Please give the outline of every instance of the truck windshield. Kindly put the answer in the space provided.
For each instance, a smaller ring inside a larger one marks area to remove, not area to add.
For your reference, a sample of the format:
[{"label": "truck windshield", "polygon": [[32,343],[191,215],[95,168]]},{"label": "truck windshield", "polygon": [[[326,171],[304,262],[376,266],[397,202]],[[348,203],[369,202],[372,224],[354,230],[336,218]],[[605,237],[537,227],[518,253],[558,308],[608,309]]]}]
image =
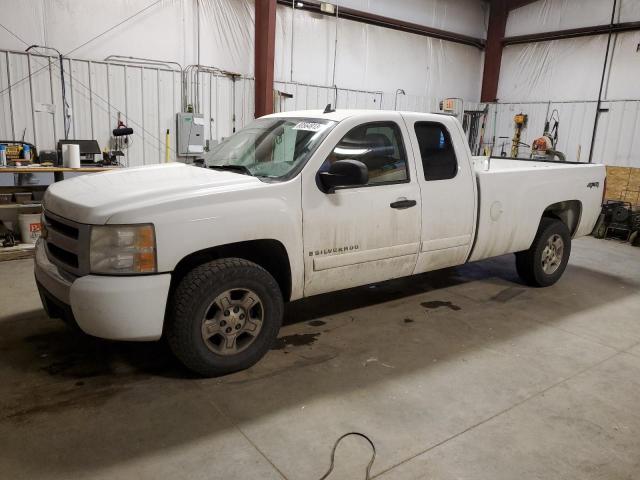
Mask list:
[{"label": "truck windshield", "polygon": [[205,156],[205,164],[211,168],[223,168],[260,177],[276,180],[287,180],[298,173],[321,142],[336,124],[337,122],[321,119],[279,117],[258,119],[225,140]]}]

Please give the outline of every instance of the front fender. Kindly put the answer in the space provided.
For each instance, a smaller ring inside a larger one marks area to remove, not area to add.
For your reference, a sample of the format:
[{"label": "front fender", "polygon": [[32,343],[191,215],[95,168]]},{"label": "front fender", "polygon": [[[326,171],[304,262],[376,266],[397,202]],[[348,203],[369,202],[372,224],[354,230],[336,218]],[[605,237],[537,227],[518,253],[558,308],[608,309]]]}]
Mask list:
[{"label": "front fender", "polygon": [[289,257],[292,277],[292,300],[301,297],[304,277],[302,243],[302,221],[300,184],[299,178],[286,182],[268,184],[264,183],[257,187],[209,194],[145,208],[137,211],[128,211],[125,219],[117,215],[109,219],[109,223],[127,223],[150,222],[155,225],[156,232],[158,272],[171,272],[182,259],[195,252],[222,245],[253,240],[270,239],[283,243]]}]

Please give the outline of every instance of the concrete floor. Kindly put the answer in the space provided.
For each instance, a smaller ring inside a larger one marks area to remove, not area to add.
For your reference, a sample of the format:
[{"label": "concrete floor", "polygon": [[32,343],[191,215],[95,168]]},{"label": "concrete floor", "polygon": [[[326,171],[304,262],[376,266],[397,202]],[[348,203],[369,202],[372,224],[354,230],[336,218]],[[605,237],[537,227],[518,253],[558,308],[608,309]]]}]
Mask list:
[{"label": "concrete floor", "polygon": [[[586,238],[575,242],[570,266],[559,284],[547,289],[529,289],[518,283],[511,256],[458,268],[315,298],[289,305],[279,344],[253,369],[219,379],[196,379],[175,363],[163,344],[113,343],[79,336],[43,316],[31,275],[31,261],[13,261],[0,265],[0,478],[93,479],[178,479],[317,479],[327,470],[332,443],[343,433],[357,430],[370,436],[378,450],[372,473],[379,479],[640,479],[640,249],[614,242]],[[349,436],[337,451],[336,469],[330,479],[363,479],[370,452],[365,441]]]}]

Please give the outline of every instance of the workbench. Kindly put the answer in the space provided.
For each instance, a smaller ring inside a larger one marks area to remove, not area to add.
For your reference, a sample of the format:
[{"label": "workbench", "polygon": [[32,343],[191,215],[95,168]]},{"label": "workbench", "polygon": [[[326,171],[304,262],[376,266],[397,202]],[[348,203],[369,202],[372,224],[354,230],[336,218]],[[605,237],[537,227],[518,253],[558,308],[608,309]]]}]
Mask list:
[{"label": "workbench", "polygon": [[[101,167],[83,166],[79,168],[74,168],[47,166],[31,166],[20,166],[0,167],[0,174],[20,174],[49,173],[53,174],[54,182],[63,181],[65,173],[71,172],[76,173],[97,173],[115,169],[121,167]],[[13,230],[18,231],[18,213],[39,213],[41,210],[41,203],[35,200],[27,204],[12,203],[6,204],[0,204],[0,220],[11,221],[13,224]],[[0,261],[29,257],[33,255],[33,245],[21,244],[15,247],[10,247],[6,248],[2,247],[0,241]],[[4,186],[0,185],[0,193],[40,192],[44,192],[49,185],[39,185],[8,185]]]},{"label": "workbench", "polygon": [[19,167],[0,167],[0,173],[15,173],[19,174],[34,173],[53,173],[55,182],[63,180],[65,172],[86,173],[96,173],[111,170],[120,167],[82,167],[78,168],[37,166],[21,166]]}]

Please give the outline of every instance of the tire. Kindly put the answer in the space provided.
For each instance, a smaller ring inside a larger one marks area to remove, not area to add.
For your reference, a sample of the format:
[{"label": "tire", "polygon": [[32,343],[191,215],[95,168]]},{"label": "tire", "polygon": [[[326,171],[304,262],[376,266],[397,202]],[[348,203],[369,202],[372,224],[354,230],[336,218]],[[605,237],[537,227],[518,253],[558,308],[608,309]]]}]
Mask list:
[{"label": "tire", "polygon": [[170,300],[166,335],[168,343],[175,356],[190,370],[207,377],[223,375],[248,368],[263,357],[275,341],[282,322],[283,310],[283,298],[277,282],[266,270],[254,263],[239,258],[227,258],[209,262],[194,268],[180,282]]},{"label": "tire", "polygon": [[[570,233],[566,225],[559,220],[553,218],[543,217],[533,242],[529,250],[516,253],[516,267],[518,275],[528,285],[536,287],[545,287],[555,284],[563,274],[569,260],[571,248],[571,240]],[[560,244],[563,252],[556,254]],[[552,242],[555,249],[551,247]]]}]

